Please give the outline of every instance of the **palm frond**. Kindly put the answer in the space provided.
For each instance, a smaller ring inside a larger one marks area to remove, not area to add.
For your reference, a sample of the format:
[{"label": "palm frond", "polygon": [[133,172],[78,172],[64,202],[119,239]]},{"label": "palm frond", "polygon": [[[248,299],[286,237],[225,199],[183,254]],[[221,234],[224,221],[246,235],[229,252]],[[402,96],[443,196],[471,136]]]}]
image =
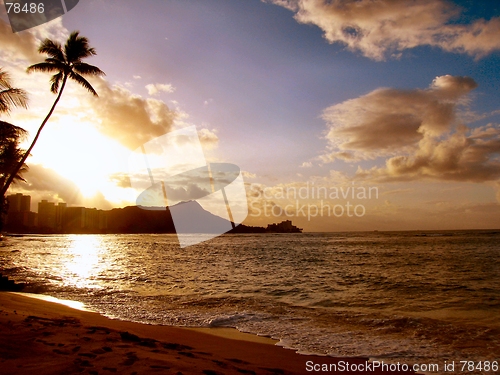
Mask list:
[{"label": "palm frond", "polygon": [[20,180],[24,181],[21,175],[22,172],[27,170],[27,165],[23,164],[22,168],[16,172],[19,161],[21,160],[24,154],[24,150],[19,149],[18,144],[18,138],[14,138],[8,139],[2,138],[0,144],[0,174],[2,182],[6,180],[9,176],[15,173],[14,180]]},{"label": "palm frond", "polygon": [[9,73],[0,68],[0,88],[5,89],[11,88],[12,87],[10,75]]},{"label": "palm frond", "polygon": [[9,113],[12,107],[12,106],[21,107],[27,108],[27,104],[28,100],[27,94],[24,90],[15,88],[8,88],[0,92],[0,112]]},{"label": "palm frond", "polygon": [[77,82],[90,92],[92,94],[97,97],[98,95],[97,93],[88,81],[83,77],[77,73],[73,72],[72,71],[69,75],[69,77]]},{"label": "palm frond", "polygon": [[83,59],[91,56],[96,55],[95,49],[90,47],[88,39],[85,37],[80,37],[78,31],[72,32],[66,43],[64,48],[67,60],[71,63],[75,63],[79,62]]},{"label": "palm frond", "polygon": [[18,139],[20,140],[26,137],[27,133],[28,132],[24,129],[15,125],[8,123],[9,122],[0,121],[0,146],[5,142],[12,141]]},{"label": "palm frond", "polygon": [[86,63],[80,62],[73,64],[73,70],[77,73],[85,75],[100,76],[104,76],[105,74],[104,72],[97,67]]},{"label": "palm frond", "polygon": [[64,64],[57,64],[45,62],[41,62],[41,63],[34,64],[30,66],[26,69],[27,73],[35,72],[39,72],[50,73],[57,72],[65,68]]},{"label": "palm frond", "polygon": [[60,43],[56,42],[53,41],[47,38],[41,44],[38,50],[39,53],[43,53],[46,54],[51,57],[62,62],[66,62],[66,60]]},{"label": "palm frond", "polygon": [[60,72],[52,76],[50,81],[51,83],[51,92],[55,94],[58,93],[59,89],[59,86],[61,81],[64,77],[64,73],[62,72]]},{"label": "palm frond", "polygon": [[47,63],[49,63],[59,67],[63,70],[66,64],[64,63],[66,62],[62,62],[57,59],[51,58],[46,58],[45,61]]}]

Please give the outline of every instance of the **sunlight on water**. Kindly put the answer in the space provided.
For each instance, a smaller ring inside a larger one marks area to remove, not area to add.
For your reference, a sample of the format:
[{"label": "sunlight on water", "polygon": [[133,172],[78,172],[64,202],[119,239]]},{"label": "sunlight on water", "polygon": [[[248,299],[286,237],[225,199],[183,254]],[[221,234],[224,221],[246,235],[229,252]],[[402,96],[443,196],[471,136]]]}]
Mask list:
[{"label": "sunlight on water", "polygon": [[350,233],[279,235],[254,234],[221,236],[195,246],[179,248],[176,235],[65,235],[12,237],[0,244],[0,272],[14,280],[28,282],[26,292],[45,293],[66,300],[77,300],[96,311],[118,318],[148,323],[195,327],[236,327],[240,330],[281,339],[280,344],[307,353],[368,357],[410,363],[416,361],[441,362],[445,359],[491,360],[500,354],[500,231],[459,231],[441,233],[400,232],[388,233]]},{"label": "sunlight on water", "polygon": [[104,259],[107,249],[103,244],[100,236],[70,236],[70,246],[67,250],[66,259],[62,264],[65,269],[63,272],[64,276],[64,284],[75,286],[81,288],[102,288],[102,286],[97,285],[96,280],[99,274],[105,271],[108,267]]}]

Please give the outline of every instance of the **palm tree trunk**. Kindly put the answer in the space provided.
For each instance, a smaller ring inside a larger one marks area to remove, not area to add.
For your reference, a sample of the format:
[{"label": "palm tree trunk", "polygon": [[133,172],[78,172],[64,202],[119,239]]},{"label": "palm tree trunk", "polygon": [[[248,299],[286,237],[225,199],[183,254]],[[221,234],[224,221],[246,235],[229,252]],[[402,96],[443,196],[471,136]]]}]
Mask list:
[{"label": "palm tree trunk", "polygon": [[0,192],[0,197],[4,197],[10,185],[21,168],[35,145],[43,128],[48,121],[54,111],[57,104],[60,99],[66,83],[68,76],[69,75],[65,74],[63,80],[59,93],[48,114],[43,121],[37,132],[35,137],[32,142],[29,148],[25,153],[21,160],[17,165],[10,175]]}]

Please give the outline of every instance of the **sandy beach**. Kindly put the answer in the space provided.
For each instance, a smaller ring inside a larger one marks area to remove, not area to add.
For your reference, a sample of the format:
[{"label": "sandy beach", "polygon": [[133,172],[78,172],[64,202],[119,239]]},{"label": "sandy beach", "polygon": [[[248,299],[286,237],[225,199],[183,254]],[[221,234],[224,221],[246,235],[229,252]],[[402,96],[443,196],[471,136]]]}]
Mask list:
[{"label": "sandy beach", "polygon": [[[202,330],[150,325],[109,319],[97,313],[70,308],[64,305],[33,298],[18,293],[0,292],[0,365],[2,374],[67,374],[80,373],[93,375],[98,374],[268,374],[296,374],[313,373],[306,364],[318,366],[324,364],[330,365],[348,362],[350,366],[365,364],[367,359],[359,358],[342,359],[338,358],[300,355],[275,345],[273,340],[245,334],[229,329],[219,329]],[[399,373],[395,372],[383,372],[379,371],[354,371],[342,373]]]}]

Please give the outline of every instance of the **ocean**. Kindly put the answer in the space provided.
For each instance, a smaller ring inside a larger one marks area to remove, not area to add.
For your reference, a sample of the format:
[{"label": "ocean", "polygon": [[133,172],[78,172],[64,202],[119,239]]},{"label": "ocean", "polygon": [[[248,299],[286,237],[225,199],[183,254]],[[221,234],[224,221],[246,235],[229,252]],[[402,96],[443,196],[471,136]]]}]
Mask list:
[{"label": "ocean", "polygon": [[[29,282],[26,292],[47,294],[58,298],[81,301],[89,308],[114,318],[147,323],[194,327],[234,327],[241,331],[279,339],[279,345],[305,353],[338,356],[364,356],[385,362],[427,365],[436,364],[432,372],[444,373],[444,365],[454,362],[456,373],[499,373],[499,371],[484,371],[484,363],[500,362],[500,231],[445,231],[441,232],[374,232],[224,235],[197,245],[180,249],[175,235],[31,235],[7,238],[0,243],[0,272],[15,280]],[[461,361],[474,362],[474,369],[460,371]]]}]

